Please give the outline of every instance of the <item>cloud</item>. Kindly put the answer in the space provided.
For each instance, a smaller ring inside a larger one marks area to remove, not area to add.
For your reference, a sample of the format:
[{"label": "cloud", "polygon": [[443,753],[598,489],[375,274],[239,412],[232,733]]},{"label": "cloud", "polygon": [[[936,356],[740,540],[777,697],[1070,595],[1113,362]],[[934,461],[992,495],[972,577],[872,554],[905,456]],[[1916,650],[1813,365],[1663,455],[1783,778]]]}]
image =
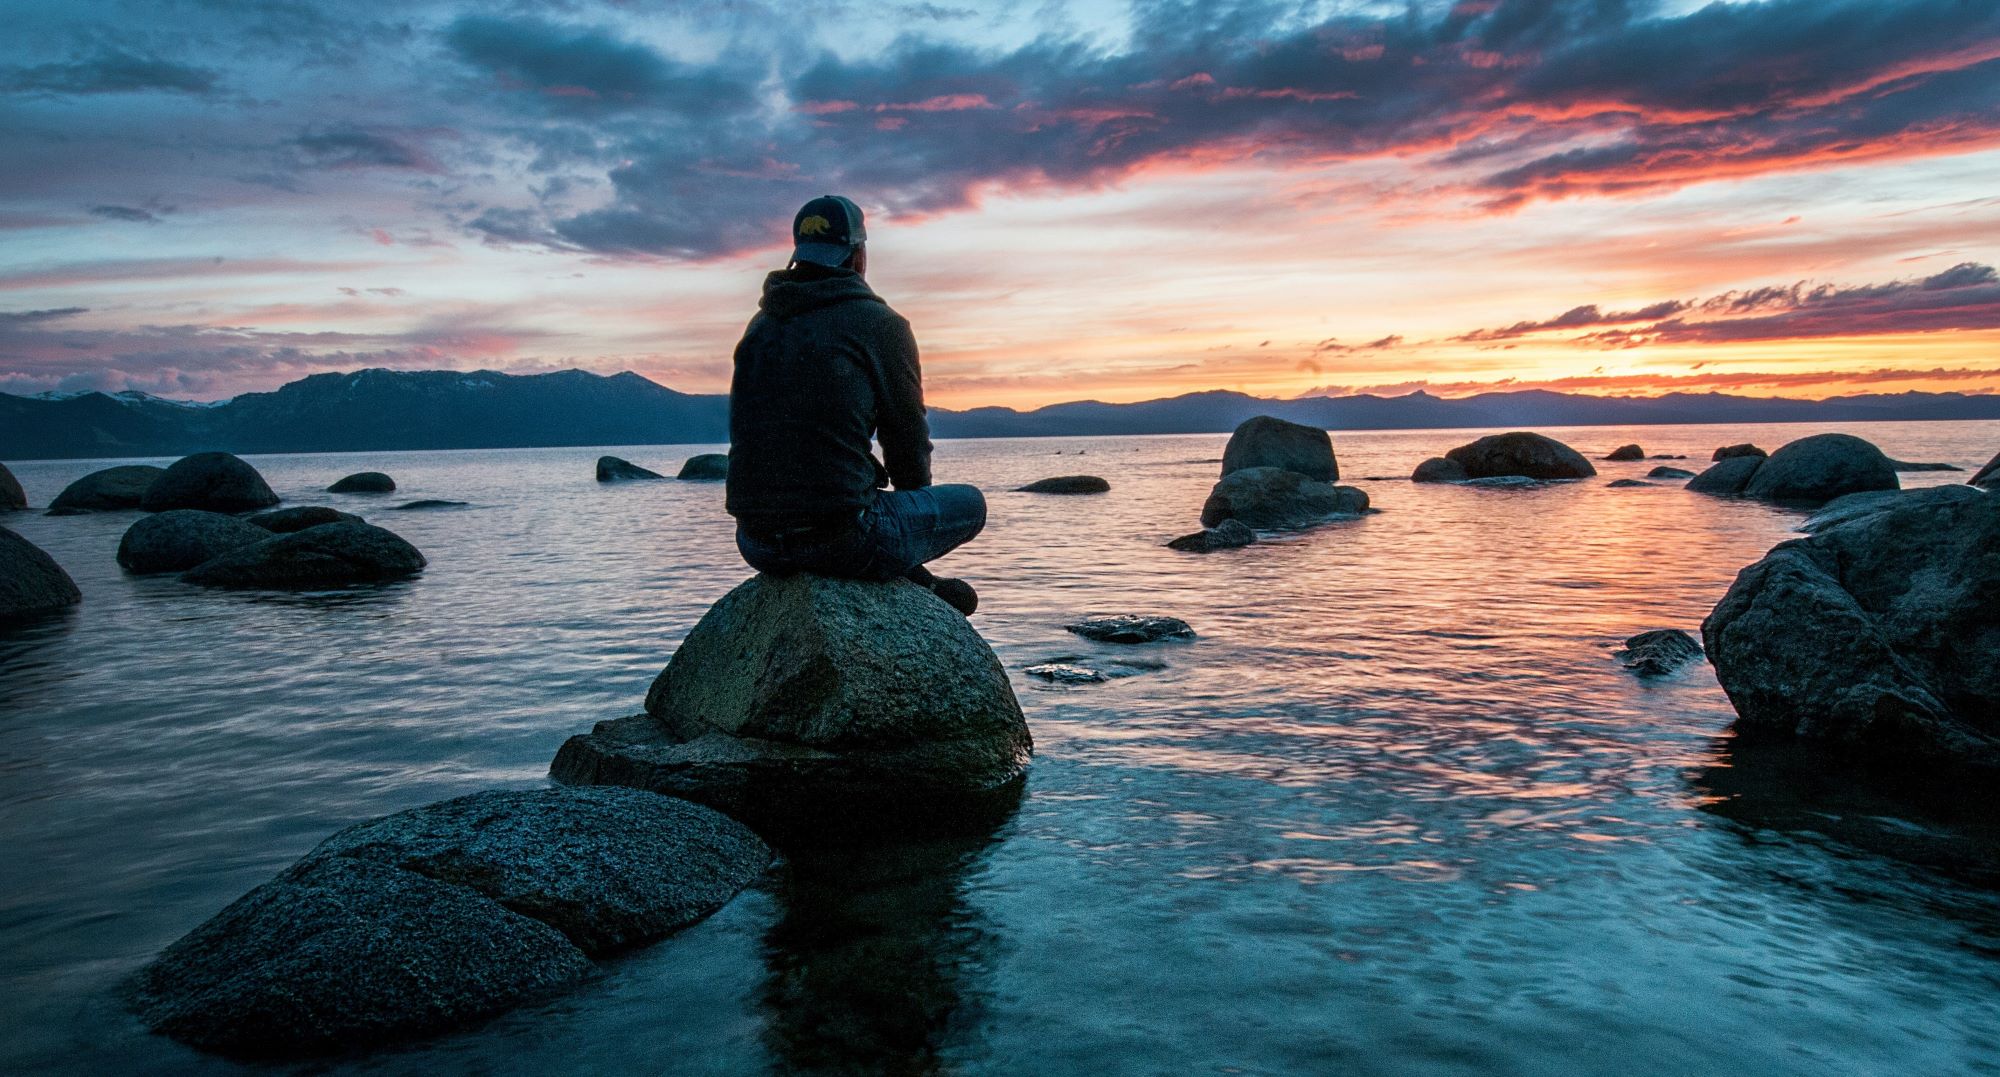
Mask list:
[{"label": "cloud", "polygon": [[1300,397],[1340,397],[1356,395],[1398,396],[1418,392],[1443,397],[1464,397],[1483,393],[1537,390],[1605,395],[1653,396],[1672,393],[1747,391],[1858,390],[1889,385],[1936,386],[1959,382],[1991,382],[2000,377],[2000,368],[1882,368],[1853,370],[1699,372],[1687,374],[1595,374],[1538,379],[1509,377],[1491,380],[1434,381],[1425,379],[1376,384],[1323,385],[1302,393]]},{"label": "cloud", "polygon": [[209,69],[117,51],[107,51],[91,59],[43,64],[11,69],[0,75],[0,87],[10,91],[63,95],[162,92],[202,95],[212,92],[220,76]]},{"label": "cloud", "polygon": [[660,108],[712,117],[742,110],[752,103],[751,85],[716,63],[705,67],[681,63],[644,44],[627,40],[605,28],[568,26],[534,18],[508,18],[486,15],[465,15],[452,22],[444,34],[447,44],[464,62],[490,75],[501,89],[536,96],[542,104],[559,111],[599,112]]},{"label": "cloud", "polygon": [[312,168],[337,170],[383,168],[435,173],[441,171],[439,165],[422,149],[392,136],[356,129],[345,129],[303,134],[290,142],[302,166]]},{"label": "cloud", "polygon": [[58,308],[12,312],[0,311],[0,332],[15,327],[69,317],[87,312],[87,308],[77,307]]},{"label": "cloud", "polygon": [[1703,316],[1672,318],[1637,327],[1603,330],[1577,338],[1578,342],[1608,347],[1633,347],[1642,345],[1797,340],[2000,329],[2000,274],[1991,266],[1967,262],[1926,278],[1860,286],[1814,285],[1804,282],[1785,287],[1726,293],[1703,301],[1695,307]]},{"label": "cloud", "polygon": [[106,204],[92,207],[89,212],[93,215],[109,220],[137,223],[158,223],[160,218],[154,212],[141,208]]},{"label": "cloud", "polygon": [[1686,309],[1690,305],[1682,301],[1668,300],[1635,310],[1605,313],[1595,304],[1575,307],[1556,317],[1541,321],[1522,321],[1503,328],[1475,330],[1451,339],[1464,342],[1506,340],[1543,332],[1594,326],[1656,321]]}]

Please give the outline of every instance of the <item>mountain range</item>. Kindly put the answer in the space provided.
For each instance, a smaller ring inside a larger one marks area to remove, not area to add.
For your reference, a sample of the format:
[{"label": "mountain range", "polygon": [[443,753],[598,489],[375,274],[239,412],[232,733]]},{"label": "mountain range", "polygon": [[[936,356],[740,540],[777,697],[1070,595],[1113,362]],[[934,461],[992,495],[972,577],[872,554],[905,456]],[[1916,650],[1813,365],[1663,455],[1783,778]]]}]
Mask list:
[{"label": "mountain range", "polygon": [[[277,389],[212,403],[169,400],[138,392],[0,396],[0,459],[169,456],[214,449],[243,453],[457,449],[725,442],[727,438],[727,396],[678,393],[632,372],[606,376],[575,370],[544,374],[370,369],[310,376]],[[1419,429],[1668,424],[2000,419],[2000,395],[1913,392],[1805,400],[1676,393],[1658,397],[1605,397],[1527,390],[1445,399],[1425,393],[1269,399],[1223,390],[1133,403],[1071,402],[1023,411],[997,407],[931,411],[933,434],[938,438],[1223,433],[1253,415],[1265,414],[1328,429]]]}]

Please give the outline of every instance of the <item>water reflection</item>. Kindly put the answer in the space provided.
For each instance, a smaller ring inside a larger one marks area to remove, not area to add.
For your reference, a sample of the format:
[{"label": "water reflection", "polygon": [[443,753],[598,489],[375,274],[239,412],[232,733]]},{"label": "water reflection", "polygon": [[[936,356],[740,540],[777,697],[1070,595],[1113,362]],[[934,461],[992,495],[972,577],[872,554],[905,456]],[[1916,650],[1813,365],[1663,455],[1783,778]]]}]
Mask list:
[{"label": "water reflection", "polygon": [[781,1072],[923,1074],[943,1071],[954,1034],[981,1025],[989,990],[985,982],[1002,940],[968,898],[968,878],[976,874],[1001,833],[998,825],[979,834],[810,851],[791,855],[779,896],[782,913],[764,936],[766,1042]]}]

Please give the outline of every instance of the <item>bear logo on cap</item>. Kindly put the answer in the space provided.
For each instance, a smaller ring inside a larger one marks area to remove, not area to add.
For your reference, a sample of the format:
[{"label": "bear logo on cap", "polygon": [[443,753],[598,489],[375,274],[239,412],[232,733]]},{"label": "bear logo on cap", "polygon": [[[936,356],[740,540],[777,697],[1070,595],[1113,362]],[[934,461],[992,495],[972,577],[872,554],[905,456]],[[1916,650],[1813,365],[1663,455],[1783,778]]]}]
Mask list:
[{"label": "bear logo on cap", "polygon": [[806,236],[825,235],[830,227],[830,223],[826,218],[816,215],[807,217],[799,223],[799,234]]}]

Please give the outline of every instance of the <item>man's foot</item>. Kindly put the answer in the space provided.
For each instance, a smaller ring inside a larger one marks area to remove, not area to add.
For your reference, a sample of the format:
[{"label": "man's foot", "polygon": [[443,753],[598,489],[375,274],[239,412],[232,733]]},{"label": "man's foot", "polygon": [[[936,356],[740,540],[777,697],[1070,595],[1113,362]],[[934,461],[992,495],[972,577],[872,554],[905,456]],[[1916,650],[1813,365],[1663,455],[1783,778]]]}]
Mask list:
[{"label": "man's foot", "polygon": [[960,578],[935,578],[930,587],[933,593],[962,614],[968,617],[977,611],[979,597],[973,587]]}]

